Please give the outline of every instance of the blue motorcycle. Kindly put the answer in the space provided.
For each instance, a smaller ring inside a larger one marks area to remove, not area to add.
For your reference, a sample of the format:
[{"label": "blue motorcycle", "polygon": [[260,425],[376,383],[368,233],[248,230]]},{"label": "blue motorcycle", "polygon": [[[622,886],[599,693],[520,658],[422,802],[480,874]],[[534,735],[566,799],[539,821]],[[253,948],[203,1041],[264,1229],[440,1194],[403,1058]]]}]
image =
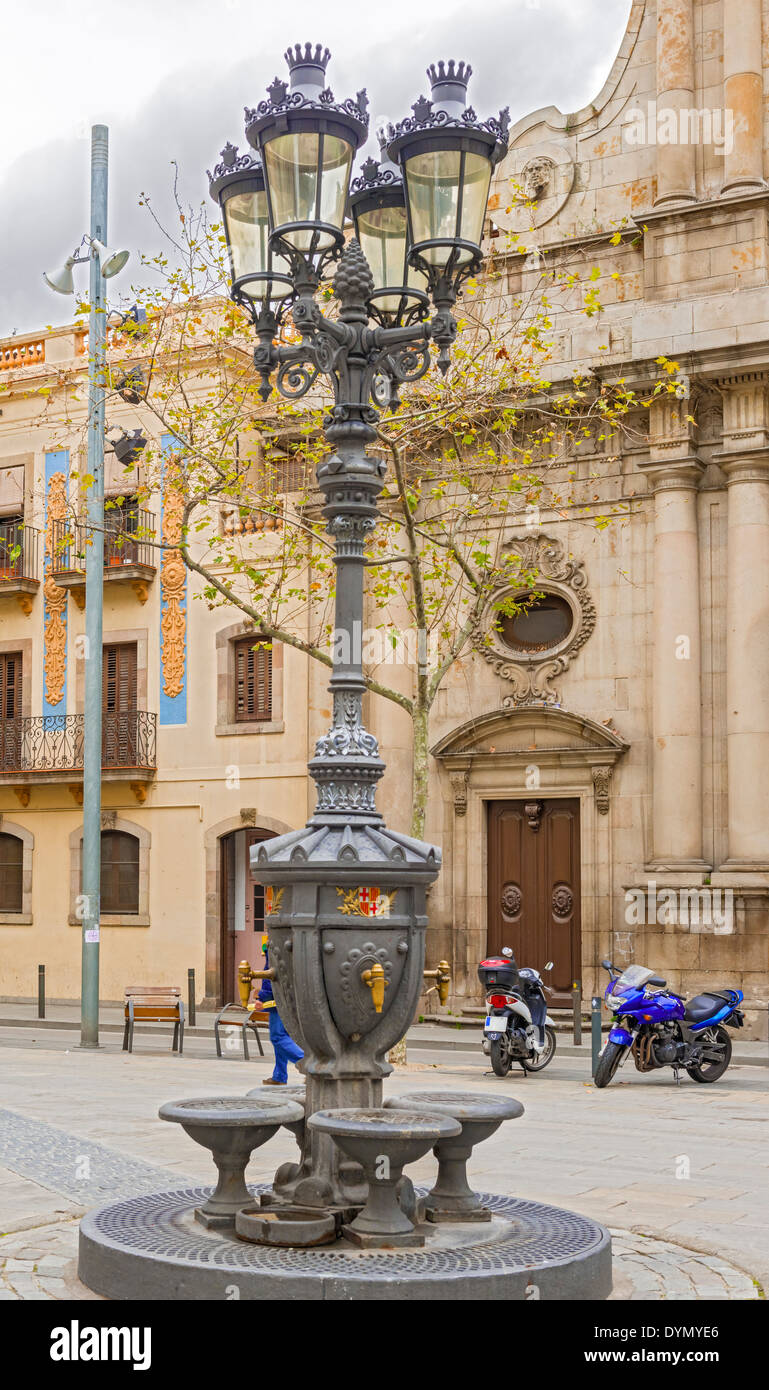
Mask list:
[{"label": "blue motorcycle", "polygon": [[666,1066],[672,1066],[677,1083],[681,1067],[698,1083],[713,1083],[728,1069],[732,1053],[731,1038],[724,1026],[743,1027],[744,1017],[738,1008],[744,997],[740,990],[726,989],[704,993],[685,1002],[666,988],[666,981],[647,968],[635,964],[621,973],[606,959],[600,963],[609,972],[610,981],[605,993],[605,1004],[614,1016],[614,1026],[599,1059],[594,1080],[596,1087],[603,1088],[609,1084],[630,1049],[638,1071],[647,1072]]}]

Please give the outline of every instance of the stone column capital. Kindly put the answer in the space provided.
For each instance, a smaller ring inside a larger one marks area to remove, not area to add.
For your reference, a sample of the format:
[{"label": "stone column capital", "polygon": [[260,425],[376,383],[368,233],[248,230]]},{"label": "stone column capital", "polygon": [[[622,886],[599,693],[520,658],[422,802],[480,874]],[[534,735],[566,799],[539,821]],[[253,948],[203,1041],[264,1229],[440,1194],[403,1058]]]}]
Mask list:
[{"label": "stone column capital", "polygon": [[715,458],[726,477],[728,487],[738,484],[749,483],[765,483],[769,481],[769,434],[761,447],[745,448],[733,452],[727,449],[719,452]]},{"label": "stone column capital", "polygon": [[698,491],[704,471],[704,463],[695,455],[689,454],[685,456],[673,456],[666,458],[653,458],[646,462],[638,465],[639,471],[645,474],[649,480],[650,491],[655,494],[667,491]]}]

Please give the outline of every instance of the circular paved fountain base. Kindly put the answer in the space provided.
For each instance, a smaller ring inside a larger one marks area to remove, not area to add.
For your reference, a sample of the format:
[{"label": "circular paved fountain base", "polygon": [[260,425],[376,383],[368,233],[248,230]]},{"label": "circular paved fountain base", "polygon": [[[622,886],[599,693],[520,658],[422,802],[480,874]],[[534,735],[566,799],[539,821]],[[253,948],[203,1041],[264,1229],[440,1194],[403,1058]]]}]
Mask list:
[{"label": "circular paved fountain base", "polygon": [[358,1250],[343,1239],[330,1246],[307,1250],[273,1249],[243,1242],[228,1233],[204,1231],[194,1219],[194,1210],[210,1193],[207,1187],[141,1195],[91,1211],[80,1224],[78,1277],[93,1291],[117,1300],[261,1300],[486,1300],[490,1299],[597,1300],[608,1298],[612,1285],[611,1239],[604,1227],[581,1215],[529,1201],[490,1194],[478,1194],[493,1215],[490,1223],[423,1227],[427,1240],[423,1249],[383,1251]]}]

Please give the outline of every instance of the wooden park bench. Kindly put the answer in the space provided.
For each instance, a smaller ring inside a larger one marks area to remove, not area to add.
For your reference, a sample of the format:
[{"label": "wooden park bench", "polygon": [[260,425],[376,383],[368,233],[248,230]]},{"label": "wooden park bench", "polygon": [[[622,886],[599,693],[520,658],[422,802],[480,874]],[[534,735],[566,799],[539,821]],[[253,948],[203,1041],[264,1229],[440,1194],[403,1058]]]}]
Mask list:
[{"label": "wooden park bench", "polygon": [[181,988],[168,986],[152,987],[144,987],[132,986],[125,989],[125,1025],[123,1041],[123,1049],[132,1052],[135,1021],[163,1022],[171,1020],[174,1024],[172,1050],[182,1054],[183,1050],[184,1020],[184,1007]]}]

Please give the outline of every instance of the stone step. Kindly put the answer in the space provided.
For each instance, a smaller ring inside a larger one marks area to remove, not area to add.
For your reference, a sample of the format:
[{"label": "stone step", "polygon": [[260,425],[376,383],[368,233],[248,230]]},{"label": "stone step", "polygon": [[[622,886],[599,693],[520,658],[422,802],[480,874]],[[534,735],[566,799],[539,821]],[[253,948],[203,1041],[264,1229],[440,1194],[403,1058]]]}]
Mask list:
[{"label": "stone step", "polygon": [[[439,1015],[433,1014],[420,1016],[420,1022],[440,1025],[462,1031],[480,1030],[486,1011],[480,1010],[477,1014],[469,1015],[469,1010],[463,1010],[462,1014]],[[557,1034],[571,1034],[573,1030],[573,1019],[570,1011],[560,1011],[550,1010],[550,1016]],[[583,1036],[590,1033],[590,1015],[583,1015]],[[602,1033],[607,1033],[612,1025],[608,1019],[602,1019]]]},{"label": "stone step", "polygon": [[[573,1010],[569,1007],[548,1006],[548,1012],[554,1020],[563,1019],[573,1020]],[[486,1009],[480,1005],[463,1006],[461,1014],[468,1017],[477,1018],[485,1017]],[[590,1020],[591,1014],[590,1007],[583,1007],[581,1011],[583,1020]]]}]

